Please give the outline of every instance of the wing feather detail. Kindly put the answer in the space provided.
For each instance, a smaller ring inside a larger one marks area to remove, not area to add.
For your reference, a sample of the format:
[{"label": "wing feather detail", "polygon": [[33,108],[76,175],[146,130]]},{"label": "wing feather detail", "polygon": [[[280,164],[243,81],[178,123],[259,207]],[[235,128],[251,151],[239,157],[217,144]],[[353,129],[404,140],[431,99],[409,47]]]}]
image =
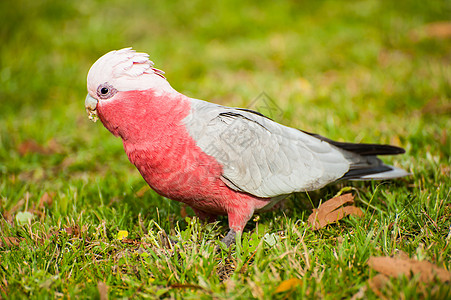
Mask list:
[{"label": "wing feather detail", "polygon": [[203,151],[217,160],[223,167],[223,180],[230,188],[248,193],[259,197],[270,198],[281,195],[318,189],[342,177],[349,169],[350,163],[339,149],[313,136],[292,128],[281,125],[263,116],[244,110],[230,108],[198,100],[192,99],[191,108],[191,113],[184,121],[189,133]]}]

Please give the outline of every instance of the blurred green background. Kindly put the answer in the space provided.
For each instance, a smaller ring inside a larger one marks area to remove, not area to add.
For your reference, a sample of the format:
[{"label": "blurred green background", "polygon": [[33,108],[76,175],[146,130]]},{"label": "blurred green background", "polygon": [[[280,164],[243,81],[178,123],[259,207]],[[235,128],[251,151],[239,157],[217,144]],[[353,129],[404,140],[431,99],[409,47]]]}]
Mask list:
[{"label": "blurred green background", "polygon": [[[146,185],[124,154],[120,140],[113,137],[100,123],[90,123],[84,109],[87,73],[91,65],[102,55],[109,51],[131,46],[137,51],[148,52],[156,67],[165,71],[168,80],[176,90],[189,96],[231,106],[246,107],[264,91],[284,113],[275,117],[276,121],[342,141],[388,143],[405,147],[408,154],[387,160],[413,173],[408,191],[404,187],[390,191],[397,200],[407,198],[407,193],[422,199],[438,197],[449,204],[451,146],[449,132],[451,125],[451,1],[384,0],[346,1],[197,1],[88,1],[2,0],[0,4],[0,208],[4,218],[35,206],[47,191],[55,200],[38,219],[47,229],[74,222],[96,224],[103,222],[111,233],[120,228],[133,231],[139,213],[149,220],[157,219],[167,231],[179,219],[180,205],[149,192],[143,197],[139,191]],[[19,229],[4,222],[1,227],[2,234],[16,236]],[[375,190],[361,187],[369,199]],[[299,217],[300,212],[294,209],[289,216]],[[10,276],[19,280],[24,274]]]}]

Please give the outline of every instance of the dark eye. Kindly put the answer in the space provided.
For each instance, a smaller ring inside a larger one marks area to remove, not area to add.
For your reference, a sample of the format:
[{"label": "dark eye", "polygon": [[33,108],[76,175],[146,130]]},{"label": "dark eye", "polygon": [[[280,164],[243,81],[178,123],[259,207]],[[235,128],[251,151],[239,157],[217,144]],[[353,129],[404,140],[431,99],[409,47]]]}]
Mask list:
[{"label": "dark eye", "polygon": [[114,87],[106,82],[104,83],[99,85],[97,89],[97,94],[99,98],[104,99],[108,99],[115,95],[117,91]]}]

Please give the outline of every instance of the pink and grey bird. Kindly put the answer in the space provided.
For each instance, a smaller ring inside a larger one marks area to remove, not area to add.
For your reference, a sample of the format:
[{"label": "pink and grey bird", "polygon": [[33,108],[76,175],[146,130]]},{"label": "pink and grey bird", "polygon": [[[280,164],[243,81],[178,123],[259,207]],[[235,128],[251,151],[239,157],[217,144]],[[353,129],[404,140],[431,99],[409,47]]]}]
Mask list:
[{"label": "pink and grey bird", "polygon": [[241,233],[245,225],[255,212],[267,210],[292,193],[316,190],[336,181],[345,179],[362,180],[390,179],[408,175],[407,171],[384,164],[376,155],[388,155],[404,153],[404,149],[388,145],[347,143],[334,141],[321,136],[285,126],[275,122],[259,113],[245,109],[227,107],[187,97],[173,89],[163,75],[162,71],[154,68],[148,54],[136,52],[130,48],[109,52],[96,61],[89,71],[87,79],[88,94],[85,101],[85,107],[91,119],[99,118],[105,127],[114,135],[121,138],[128,158],[136,167],[150,187],[162,196],[188,204],[200,219],[212,221],[219,215],[227,215],[230,229],[223,241],[230,245],[237,233]]}]

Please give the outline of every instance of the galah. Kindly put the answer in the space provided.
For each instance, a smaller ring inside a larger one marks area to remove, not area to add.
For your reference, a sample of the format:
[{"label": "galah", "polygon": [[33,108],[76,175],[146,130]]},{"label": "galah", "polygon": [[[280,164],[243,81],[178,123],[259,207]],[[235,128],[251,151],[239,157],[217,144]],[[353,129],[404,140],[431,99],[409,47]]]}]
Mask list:
[{"label": "galah", "polygon": [[230,230],[222,241],[228,245],[235,241],[236,234],[241,232],[254,213],[267,210],[292,193],[316,190],[326,185],[343,179],[360,180],[390,179],[409,175],[406,171],[383,163],[376,155],[389,155],[405,153],[402,148],[388,145],[337,142],[319,135],[281,125],[257,112],[247,109],[227,107],[188,97],[173,89],[164,76],[164,72],[155,68],[147,53],[138,53],[130,48],[108,52],[95,62],[89,71],[87,78],[88,94],[85,101],[85,107],[91,119],[99,119],[113,135],[122,139],[124,148],[130,162],[134,164],[149,186],[162,196],[185,203],[191,207],[201,220],[214,221],[218,215],[227,215]]}]

